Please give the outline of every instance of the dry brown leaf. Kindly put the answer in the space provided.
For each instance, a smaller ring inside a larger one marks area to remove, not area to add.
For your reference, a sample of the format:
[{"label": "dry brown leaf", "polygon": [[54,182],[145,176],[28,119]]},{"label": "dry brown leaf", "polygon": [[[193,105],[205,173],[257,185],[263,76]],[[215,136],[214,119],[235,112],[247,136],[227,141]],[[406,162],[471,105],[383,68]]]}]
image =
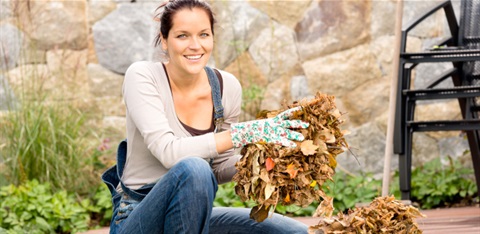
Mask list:
[{"label": "dry brown leaf", "polygon": [[314,145],[312,140],[304,140],[301,144],[301,150],[304,155],[314,155],[319,147],[320,146]]},{"label": "dry brown leaf", "polygon": [[275,185],[274,187],[271,183],[267,183],[265,187],[265,200],[269,199],[274,191],[275,191]]},{"label": "dry brown leaf", "polygon": [[271,207],[267,206],[256,206],[252,208],[250,214],[250,218],[253,219],[258,222],[262,222],[268,217],[269,209]]}]

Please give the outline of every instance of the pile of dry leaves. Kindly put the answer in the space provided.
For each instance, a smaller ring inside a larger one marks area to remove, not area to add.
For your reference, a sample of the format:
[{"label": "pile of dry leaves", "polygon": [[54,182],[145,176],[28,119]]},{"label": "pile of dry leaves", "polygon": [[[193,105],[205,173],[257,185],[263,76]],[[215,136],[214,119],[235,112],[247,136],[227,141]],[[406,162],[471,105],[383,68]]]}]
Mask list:
[{"label": "pile of dry leaves", "polygon": [[[235,192],[243,201],[252,200],[258,204],[252,210],[250,217],[260,222],[267,218],[269,210],[278,204],[287,205],[295,204],[299,206],[306,207],[314,201],[326,201],[331,200],[322,189],[323,183],[328,180],[332,180],[337,162],[335,157],[344,151],[348,146],[344,138],[340,126],[343,122],[341,119],[342,115],[336,107],[333,96],[317,93],[315,99],[301,101],[288,106],[284,109],[275,111],[265,112],[256,118],[270,118],[289,108],[301,106],[303,110],[295,113],[291,118],[305,121],[310,124],[308,128],[299,130],[306,139],[302,142],[297,142],[297,148],[290,148],[272,144],[249,144],[242,149],[242,159],[235,165],[238,171],[232,180],[236,182]],[[330,205],[332,204],[323,202],[322,205]]]},{"label": "pile of dry leaves", "polygon": [[330,233],[347,234],[363,233],[367,234],[372,233],[406,233],[413,234],[422,233],[422,232],[414,221],[414,218],[425,217],[420,211],[412,206],[405,205],[397,200],[392,196],[388,197],[378,197],[366,207],[362,207],[351,210],[346,214],[339,213],[337,217],[324,217],[319,224],[311,227],[309,231],[313,234],[320,230],[326,234]]}]

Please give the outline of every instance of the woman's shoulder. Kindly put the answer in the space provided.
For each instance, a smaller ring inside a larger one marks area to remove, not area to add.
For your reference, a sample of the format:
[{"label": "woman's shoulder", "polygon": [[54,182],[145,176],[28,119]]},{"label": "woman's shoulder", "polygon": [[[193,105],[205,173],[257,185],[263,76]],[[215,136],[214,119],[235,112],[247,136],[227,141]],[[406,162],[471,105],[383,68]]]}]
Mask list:
[{"label": "woman's shoulder", "polygon": [[235,88],[241,88],[241,86],[239,80],[232,74],[228,72],[223,70],[217,69],[220,73],[222,76],[223,82],[225,86],[227,86]]},{"label": "woman's shoulder", "polygon": [[142,72],[140,73],[151,71],[155,71],[159,69],[163,65],[159,62],[147,61],[138,61],[133,63],[127,68],[126,74],[133,72],[135,73]]}]

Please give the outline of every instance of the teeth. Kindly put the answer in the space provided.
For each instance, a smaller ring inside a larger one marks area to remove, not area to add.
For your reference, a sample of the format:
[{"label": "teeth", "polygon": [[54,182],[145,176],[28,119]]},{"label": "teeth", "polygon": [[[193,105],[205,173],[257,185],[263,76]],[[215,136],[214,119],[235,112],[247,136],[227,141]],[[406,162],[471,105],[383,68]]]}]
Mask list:
[{"label": "teeth", "polygon": [[185,56],[187,59],[192,60],[199,59],[203,56],[201,55],[196,55],[194,56]]}]

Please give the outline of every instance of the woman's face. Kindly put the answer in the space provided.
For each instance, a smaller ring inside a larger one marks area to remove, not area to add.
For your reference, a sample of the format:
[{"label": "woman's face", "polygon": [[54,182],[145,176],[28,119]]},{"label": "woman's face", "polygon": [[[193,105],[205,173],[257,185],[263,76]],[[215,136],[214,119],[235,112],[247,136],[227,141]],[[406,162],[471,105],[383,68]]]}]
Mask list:
[{"label": "woman's face", "polygon": [[179,11],[173,15],[172,22],[173,23],[167,39],[162,39],[162,47],[164,50],[168,50],[169,60],[169,65],[174,66],[178,73],[179,72],[184,73],[184,75],[193,74],[199,74],[206,65],[211,55],[213,47],[213,37],[208,14],[202,9],[196,8],[190,9],[186,8]]}]

